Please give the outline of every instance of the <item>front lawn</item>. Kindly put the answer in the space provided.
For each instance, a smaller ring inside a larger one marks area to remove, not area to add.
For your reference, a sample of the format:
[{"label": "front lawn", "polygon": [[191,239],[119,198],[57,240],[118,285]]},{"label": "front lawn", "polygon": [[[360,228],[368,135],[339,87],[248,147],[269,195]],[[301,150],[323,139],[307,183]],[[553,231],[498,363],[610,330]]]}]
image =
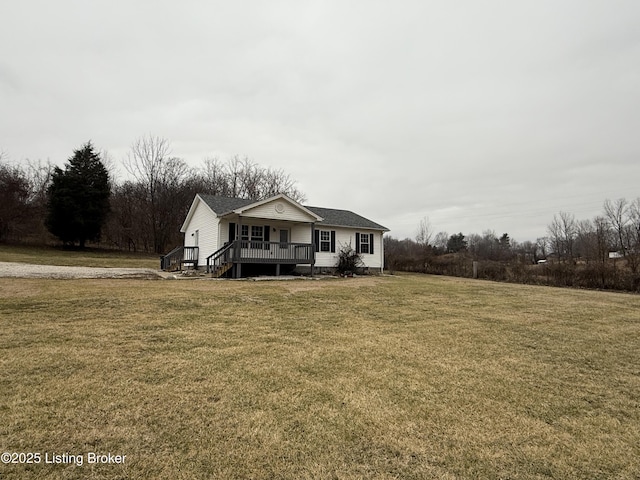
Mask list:
[{"label": "front lawn", "polygon": [[[595,478],[639,478],[640,468],[640,296],[516,285],[442,277],[404,275],[391,277],[263,282],[200,280],[185,281],[0,279],[0,451],[82,455],[84,464],[0,465],[1,479],[47,478],[166,479],[250,478],[254,479]],[[127,455],[122,464],[87,464],[89,453]]]}]

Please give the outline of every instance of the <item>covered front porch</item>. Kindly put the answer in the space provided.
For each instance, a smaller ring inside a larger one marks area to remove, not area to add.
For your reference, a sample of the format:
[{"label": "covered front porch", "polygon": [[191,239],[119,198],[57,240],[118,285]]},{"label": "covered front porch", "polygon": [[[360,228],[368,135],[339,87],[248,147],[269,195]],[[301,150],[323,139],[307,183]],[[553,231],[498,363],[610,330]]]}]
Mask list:
[{"label": "covered front porch", "polygon": [[273,265],[276,271],[269,270],[279,276],[282,266],[289,266],[289,271],[298,264],[314,266],[315,260],[315,246],[313,242],[315,223],[321,218],[309,212],[300,210],[297,206],[289,205],[283,198],[275,202],[269,202],[246,209],[237,209],[222,216],[220,222],[219,238],[227,240],[221,248],[206,258],[206,269],[215,277],[226,275],[238,279],[253,269],[248,266]]},{"label": "covered front porch", "polygon": [[267,267],[271,274],[293,269],[296,265],[304,265],[306,269],[315,265],[318,239],[314,235],[316,222],[321,222],[323,218],[282,194],[264,200],[250,201],[243,199],[197,195],[181,230],[185,235],[185,244],[181,252],[175,252],[175,256],[182,254],[193,256],[194,260],[189,262],[182,258],[170,264],[203,269],[214,277],[229,276],[237,278],[249,273],[249,265]]},{"label": "covered front porch", "polygon": [[216,277],[221,277],[231,271],[231,278],[241,278],[243,265],[254,264],[262,265],[266,264],[275,265],[275,275],[280,275],[281,265],[291,265],[304,264],[313,266],[315,262],[315,249],[313,243],[274,242],[265,241],[241,240],[237,239],[227,243],[220,249],[206,258],[206,271]]}]

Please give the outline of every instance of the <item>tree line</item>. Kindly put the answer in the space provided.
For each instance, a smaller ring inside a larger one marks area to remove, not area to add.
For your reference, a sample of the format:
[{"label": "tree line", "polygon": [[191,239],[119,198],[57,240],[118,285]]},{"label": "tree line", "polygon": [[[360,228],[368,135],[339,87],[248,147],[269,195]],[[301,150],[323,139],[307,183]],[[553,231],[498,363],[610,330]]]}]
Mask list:
[{"label": "tree line", "polygon": [[[13,165],[0,154],[0,241],[7,242],[50,243],[56,241],[69,245],[84,246],[88,241],[103,247],[132,251],[162,253],[182,243],[182,235],[179,230],[196,193],[228,196],[260,200],[282,192],[297,201],[304,201],[304,195],[296,186],[296,182],[282,170],[263,167],[247,157],[233,156],[224,161],[217,158],[206,158],[201,166],[192,168],[183,159],[172,155],[170,142],[166,139],[149,135],[136,140],[121,163],[129,178],[117,182],[114,163],[104,152],[98,153],[90,141],[74,152],[63,169],[46,162],[28,162],[24,165]],[[89,225],[97,222],[101,224],[97,230]],[[92,190],[86,187],[92,182],[96,188]],[[99,197],[105,199],[104,205],[100,205]],[[90,191],[98,197],[91,197]]]},{"label": "tree line", "polygon": [[[136,140],[121,163],[128,175],[126,180],[118,181],[115,174],[116,166],[104,152],[98,153],[90,141],[75,151],[63,169],[46,162],[27,162],[22,165],[11,164],[0,151],[0,242],[51,243],[55,241],[82,247],[89,241],[100,247],[162,254],[183,242],[180,228],[196,193],[202,193],[260,200],[282,192],[297,201],[306,200],[294,181],[283,171],[262,167],[247,157],[233,156],[224,161],[217,158],[205,159],[200,167],[191,168],[183,159],[172,155],[169,140],[149,135]],[[615,201],[605,200],[601,214],[592,219],[577,220],[572,213],[560,212],[554,216],[545,233],[535,241],[516,242],[506,233],[498,235],[490,229],[478,234],[435,232],[427,217],[420,220],[415,238],[401,240],[385,235],[385,267],[392,271],[406,271],[485,278],[493,280],[640,291],[640,198],[630,201],[622,198]]]},{"label": "tree line", "polygon": [[487,230],[480,234],[465,235],[461,233],[450,235],[445,232],[435,232],[426,216],[419,224],[415,238],[400,240],[389,236],[385,237],[385,267],[392,270],[482,278],[493,280],[560,286],[640,291],[640,198],[631,201],[622,198],[615,201],[605,200],[601,214],[591,219],[579,220],[571,213],[559,211],[548,225],[545,234],[534,241],[516,242],[506,233],[499,236],[492,230]]}]

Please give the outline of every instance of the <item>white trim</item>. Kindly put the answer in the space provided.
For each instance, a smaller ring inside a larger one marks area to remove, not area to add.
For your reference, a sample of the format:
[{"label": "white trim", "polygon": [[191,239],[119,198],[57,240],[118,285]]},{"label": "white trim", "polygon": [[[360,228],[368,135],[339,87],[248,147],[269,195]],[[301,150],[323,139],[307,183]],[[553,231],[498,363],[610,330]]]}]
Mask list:
[{"label": "white trim", "polygon": [[[365,233],[357,232],[360,233],[359,239],[360,237],[360,254],[371,254],[370,251],[371,251],[370,246],[370,240],[371,238],[369,233]],[[363,252],[363,246],[366,245],[367,247],[367,252]],[[367,239],[364,242],[363,239]]]},{"label": "white trim", "polygon": [[212,212],[215,218],[217,218],[217,214],[211,208],[200,196],[201,195],[197,194],[193,201],[186,217],[181,227],[180,232],[185,234],[187,225],[190,221],[197,207],[197,202],[202,202],[206,206],[208,210]]},{"label": "white trim", "polygon": [[283,200],[289,203],[294,207],[299,209],[308,215],[315,219],[315,221],[319,222],[323,220],[323,218],[319,216],[294,200],[283,194],[278,194],[278,195],[244,206],[233,211],[228,213],[234,213],[239,215],[249,210],[271,202],[277,200]]},{"label": "white trim", "polygon": [[352,229],[356,231],[367,230],[374,232],[389,232],[390,230],[386,228],[364,227],[348,225],[329,224],[324,222],[322,223],[316,224],[316,229],[325,228],[345,228]]},{"label": "white trim", "polygon": [[[319,229],[318,228],[319,234],[319,252],[331,252],[331,230]],[[327,250],[322,250],[322,245],[323,243],[328,244],[328,246]],[[329,237],[325,240],[323,240],[323,233],[327,234]]]}]

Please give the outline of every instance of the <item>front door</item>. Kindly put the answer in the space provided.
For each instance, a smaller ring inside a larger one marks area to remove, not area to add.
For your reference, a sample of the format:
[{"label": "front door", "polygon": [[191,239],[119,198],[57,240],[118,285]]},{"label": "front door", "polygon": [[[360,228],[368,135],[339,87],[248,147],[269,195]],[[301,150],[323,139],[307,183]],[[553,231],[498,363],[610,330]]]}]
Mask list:
[{"label": "front door", "polygon": [[286,245],[289,241],[289,230],[287,229],[281,229],[279,230],[280,240],[280,248],[283,249],[287,248],[287,245]]}]

